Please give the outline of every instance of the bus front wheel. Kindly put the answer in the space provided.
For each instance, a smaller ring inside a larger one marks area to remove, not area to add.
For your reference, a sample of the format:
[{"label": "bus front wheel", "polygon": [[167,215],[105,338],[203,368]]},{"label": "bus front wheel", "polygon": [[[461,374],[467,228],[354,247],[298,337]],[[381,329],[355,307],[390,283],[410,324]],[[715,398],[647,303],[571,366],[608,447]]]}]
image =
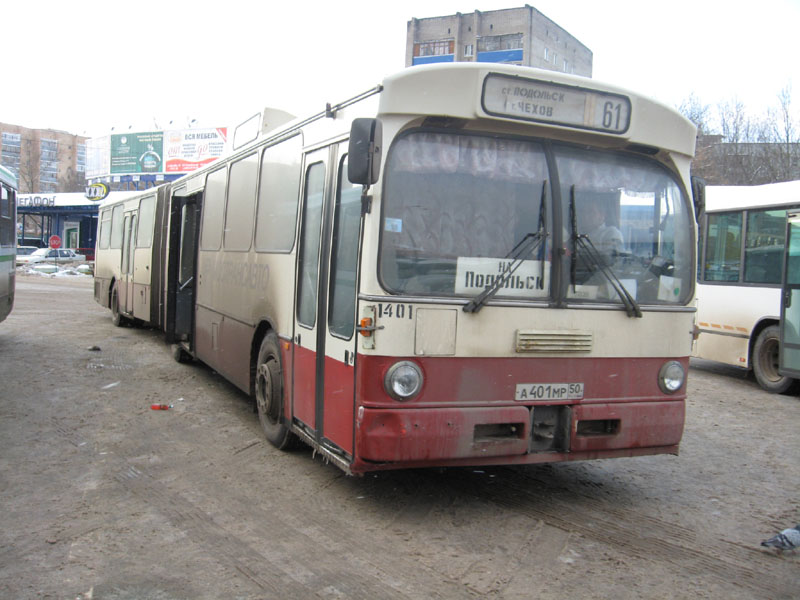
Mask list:
[{"label": "bus front wheel", "polygon": [[763,389],[772,393],[784,393],[794,388],[796,382],[793,378],[781,375],[779,369],[780,330],[777,325],[772,325],[763,329],[756,339],[753,349],[753,369],[756,380]]},{"label": "bus front wheel", "polygon": [[283,403],[282,374],[279,342],[277,336],[274,332],[270,332],[264,337],[259,350],[256,366],[255,379],[255,400],[260,423],[267,439],[272,445],[281,450],[290,448],[296,445],[297,438],[283,422]]}]

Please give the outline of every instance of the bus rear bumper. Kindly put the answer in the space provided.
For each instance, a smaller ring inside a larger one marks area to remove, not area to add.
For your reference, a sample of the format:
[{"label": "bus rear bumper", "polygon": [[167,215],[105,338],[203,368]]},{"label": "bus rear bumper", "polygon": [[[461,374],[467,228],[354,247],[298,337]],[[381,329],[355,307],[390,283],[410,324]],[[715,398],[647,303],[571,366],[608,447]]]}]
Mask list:
[{"label": "bus rear bumper", "polygon": [[546,406],[527,406],[391,409],[364,408],[358,418],[355,471],[371,469],[366,463],[393,463],[392,468],[457,464],[515,464],[666,453],[676,453],[683,432],[685,409],[683,399],[655,401]]}]

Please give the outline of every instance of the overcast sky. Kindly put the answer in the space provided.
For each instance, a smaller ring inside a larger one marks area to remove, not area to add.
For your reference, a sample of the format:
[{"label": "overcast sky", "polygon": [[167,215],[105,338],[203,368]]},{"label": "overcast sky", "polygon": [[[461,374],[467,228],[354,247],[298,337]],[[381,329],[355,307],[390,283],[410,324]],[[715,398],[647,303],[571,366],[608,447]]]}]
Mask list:
[{"label": "overcast sky", "polygon": [[[3,90],[0,94],[0,121],[35,128],[51,128],[94,137],[120,130],[183,127],[194,118],[197,126],[232,126],[268,105],[301,115],[322,110],[326,101],[334,103],[372,87],[388,74],[404,68],[406,25],[409,19],[523,6],[524,2],[511,0],[367,0],[258,2],[234,0],[205,3],[181,0],[93,1],[10,0],[3,8]],[[594,78],[641,92],[674,106],[693,94],[707,105],[738,98],[755,115],[777,105],[777,94],[791,85],[795,112],[800,114],[800,0],[762,0],[755,2],[700,0],[542,0],[529,3],[571,33],[594,53]]]}]

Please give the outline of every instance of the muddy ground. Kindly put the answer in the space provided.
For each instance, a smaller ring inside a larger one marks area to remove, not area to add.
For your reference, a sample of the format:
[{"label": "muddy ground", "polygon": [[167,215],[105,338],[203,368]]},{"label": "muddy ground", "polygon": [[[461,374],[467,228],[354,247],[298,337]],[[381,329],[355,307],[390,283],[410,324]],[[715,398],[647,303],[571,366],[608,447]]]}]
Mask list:
[{"label": "muddy ground", "polygon": [[[800,520],[800,398],[766,394],[743,372],[695,362],[690,374],[687,426],[679,455],[539,466],[405,471],[349,477],[307,449],[284,453],[271,448],[263,439],[247,398],[205,366],[176,364],[156,331],[112,327],[109,312],[92,301],[92,278],[53,278],[19,275],[16,309],[0,328],[0,598],[117,599],[241,599],[618,598],[787,598],[800,596],[800,553],[783,556],[760,550],[759,541]],[[171,411],[152,411],[151,403],[173,404]]]}]

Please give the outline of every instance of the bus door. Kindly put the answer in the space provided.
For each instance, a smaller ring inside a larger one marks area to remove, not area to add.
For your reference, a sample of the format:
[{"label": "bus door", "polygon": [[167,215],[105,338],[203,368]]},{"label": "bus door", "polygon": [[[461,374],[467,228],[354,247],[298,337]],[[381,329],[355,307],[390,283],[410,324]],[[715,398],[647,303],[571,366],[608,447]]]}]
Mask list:
[{"label": "bus door", "polygon": [[327,285],[328,297],[326,319],[324,383],[323,397],[317,401],[321,404],[324,440],[329,442],[352,458],[354,441],[355,400],[356,318],[357,291],[359,276],[358,270],[361,240],[361,186],[352,184],[347,180],[347,144],[341,144],[339,148],[332,207],[332,220],[330,232],[328,281]]},{"label": "bus door", "polygon": [[133,283],[136,228],[137,216],[136,210],[124,214],[123,237],[123,243],[121,259],[120,279],[121,287],[118,298],[120,311],[129,314],[133,314],[134,306],[134,283]]},{"label": "bus door", "polygon": [[800,379],[800,213],[788,213],[787,218],[787,227],[784,262],[784,275],[781,305],[781,320],[779,370],[780,374]]},{"label": "bus door", "polygon": [[345,143],[307,155],[300,243],[298,252],[293,399],[293,416],[302,423],[318,443],[343,456],[352,456],[355,407],[355,334],[357,270],[361,236],[361,214],[360,187],[353,186],[347,179],[346,156],[347,145]]},{"label": "bus door", "polygon": [[193,350],[194,315],[197,245],[199,237],[200,211],[202,192],[186,196],[173,195],[170,210],[170,224],[168,236],[167,301],[165,328],[168,342],[183,342],[187,350]]}]

